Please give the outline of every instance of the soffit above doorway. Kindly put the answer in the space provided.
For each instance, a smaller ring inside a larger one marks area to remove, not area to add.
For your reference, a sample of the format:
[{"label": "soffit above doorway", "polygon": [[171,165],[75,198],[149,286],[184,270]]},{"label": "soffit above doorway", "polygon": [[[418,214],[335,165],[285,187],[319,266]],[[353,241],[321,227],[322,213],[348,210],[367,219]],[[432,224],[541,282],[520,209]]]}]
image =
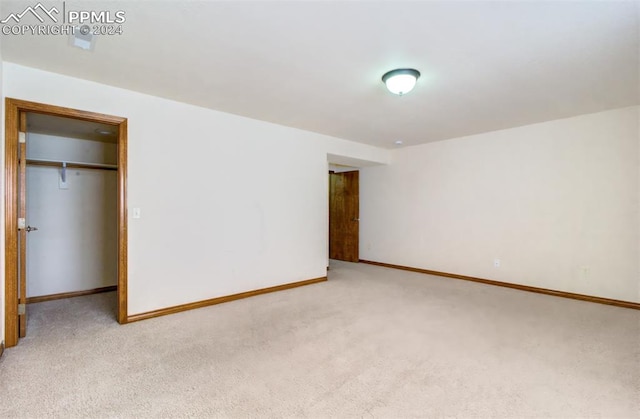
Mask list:
[{"label": "soffit above doorway", "polygon": [[103,142],[113,144],[117,144],[116,127],[104,124],[76,119],[36,113],[27,113],[27,132],[49,135]]}]

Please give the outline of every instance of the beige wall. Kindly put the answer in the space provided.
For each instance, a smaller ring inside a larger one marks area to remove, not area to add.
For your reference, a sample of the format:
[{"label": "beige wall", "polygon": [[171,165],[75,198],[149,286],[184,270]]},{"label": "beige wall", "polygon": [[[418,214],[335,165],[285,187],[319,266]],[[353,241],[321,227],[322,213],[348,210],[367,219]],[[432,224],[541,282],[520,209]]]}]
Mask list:
[{"label": "beige wall", "polygon": [[327,155],[338,155],[369,162],[387,163],[389,155],[386,150],[309,132],[215,111],[5,62],[4,67],[4,96],[126,117],[128,121],[128,207],[141,209],[141,219],[133,219],[129,213],[128,275],[129,315],[216,297],[324,276],[328,254]]},{"label": "beige wall", "polygon": [[[392,165],[361,168],[361,258],[639,302],[639,251],[640,155],[637,106],[397,150],[392,153],[365,145],[205,109],[4,62],[1,97],[5,96],[129,117],[129,206],[142,208],[142,219],[129,219],[129,314],[325,275],[327,255],[327,155],[374,162]],[[493,268],[494,258],[501,258],[502,267]],[[4,276],[0,293],[4,300]]]},{"label": "beige wall", "polygon": [[[371,260],[630,301],[640,302],[639,236],[640,228],[638,207],[640,201],[638,107],[631,107],[395,150],[391,165],[361,169],[361,258]],[[494,267],[494,258],[501,259],[501,268]]]}]

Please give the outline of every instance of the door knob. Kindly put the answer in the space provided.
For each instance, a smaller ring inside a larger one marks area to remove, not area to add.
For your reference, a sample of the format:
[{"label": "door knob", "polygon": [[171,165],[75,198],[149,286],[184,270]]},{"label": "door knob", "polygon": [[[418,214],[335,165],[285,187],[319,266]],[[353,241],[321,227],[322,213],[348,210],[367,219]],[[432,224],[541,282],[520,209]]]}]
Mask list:
[{"label": "door knob", "polygon": [[28,232],[35,231],[36,231],[39,229],[36,227],[27,226],[25,230]]},{"label": "door knob", "polygon": [[353,218],[352,221],[360,221],[360,219],[358,218]]}]

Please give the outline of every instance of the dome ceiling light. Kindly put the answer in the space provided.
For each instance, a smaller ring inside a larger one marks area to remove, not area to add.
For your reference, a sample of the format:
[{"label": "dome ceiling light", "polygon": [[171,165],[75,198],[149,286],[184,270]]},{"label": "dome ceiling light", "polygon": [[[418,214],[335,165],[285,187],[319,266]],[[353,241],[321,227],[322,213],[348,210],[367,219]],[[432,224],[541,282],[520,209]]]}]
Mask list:
[{"label": "dome ceiling light", "polygon": [[420,72],[414,69],[404,68],[406,69],[395,69],[386,73],[382,76],[382,80],[385,84],[388,90],[394,94],[401,95],[408,93],[414,88],[418,78],[420,77]]}]

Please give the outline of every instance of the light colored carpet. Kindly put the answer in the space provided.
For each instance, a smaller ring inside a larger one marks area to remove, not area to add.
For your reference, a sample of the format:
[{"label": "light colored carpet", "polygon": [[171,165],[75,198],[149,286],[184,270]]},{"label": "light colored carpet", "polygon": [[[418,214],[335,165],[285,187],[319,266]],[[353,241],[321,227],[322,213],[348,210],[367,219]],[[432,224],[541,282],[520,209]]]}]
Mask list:
[{"label": "light colored carpet", "polygon": [[328,282],[121,326],[114,322],[115,294],[111,293],[30,305],[30,335],[0,358],[0,417],[381,417],[640,417],[640,312],[372,266],[333,262]]}]

